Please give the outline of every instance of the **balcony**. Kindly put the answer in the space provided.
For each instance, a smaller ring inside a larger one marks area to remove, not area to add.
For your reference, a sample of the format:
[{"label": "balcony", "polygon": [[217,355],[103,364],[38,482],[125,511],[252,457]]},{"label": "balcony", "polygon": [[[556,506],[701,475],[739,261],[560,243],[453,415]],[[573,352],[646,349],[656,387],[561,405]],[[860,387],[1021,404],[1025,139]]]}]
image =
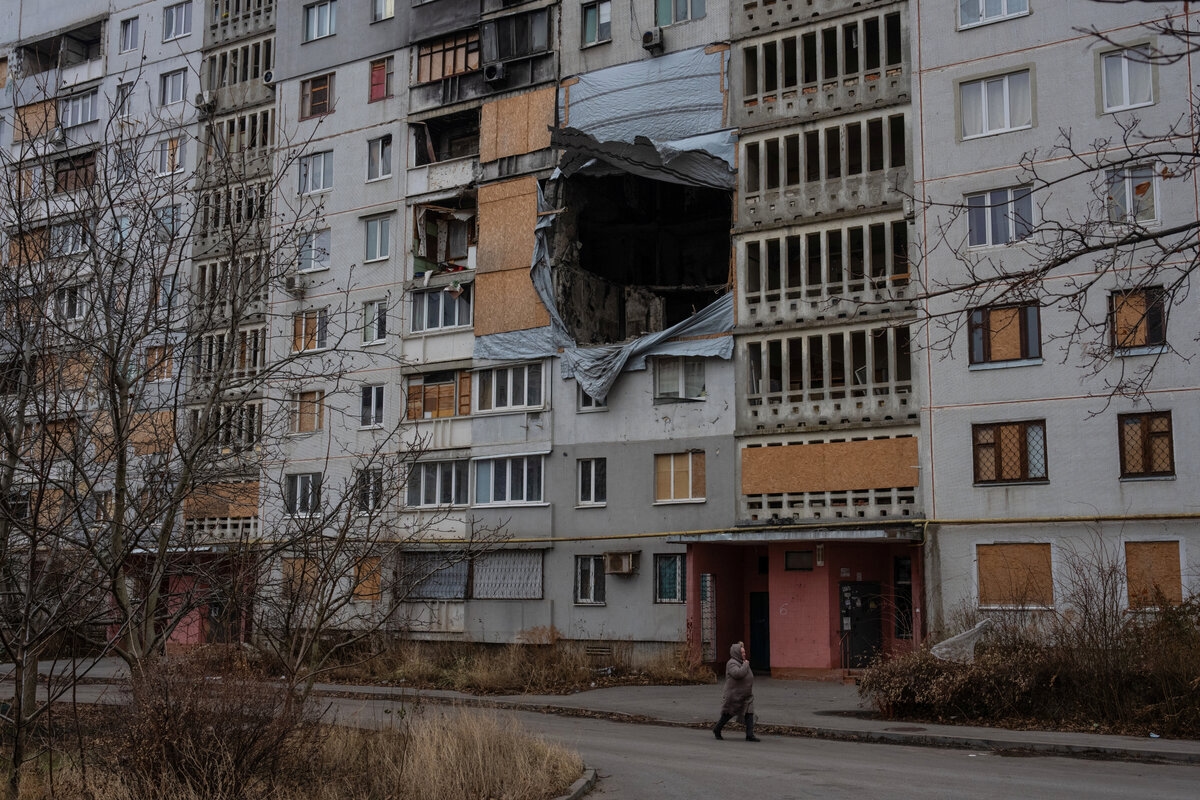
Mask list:
[{"label": "balcony", "polygon": [[429,193],[446,191],[471,185],[477,181],[479,170],[477,157],[466,157],[409,168],[407,178],[407,196],[412,197]]}]

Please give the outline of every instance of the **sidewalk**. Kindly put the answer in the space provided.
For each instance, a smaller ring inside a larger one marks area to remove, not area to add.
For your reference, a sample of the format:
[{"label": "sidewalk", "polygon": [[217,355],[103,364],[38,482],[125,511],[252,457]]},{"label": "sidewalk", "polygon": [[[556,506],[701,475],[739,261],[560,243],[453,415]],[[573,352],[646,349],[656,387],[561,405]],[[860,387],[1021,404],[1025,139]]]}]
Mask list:
[{"label": "sidewalk", "polygon": [[[763,737],[782,734],[845,740],[1092,757],[1111,759],[1200,764],[1200,740],[1174,740],[1141,736],[1121,736],[1055,731],[1010,730],[999,728],[914,723],[876,719],[860,701],[856,687],[833,681],[777,680],[758,676],[755,682],[756,729]],[[719,683],[695,686],[623,686],[590,690],[570,695],[475,696],[459,692],[373,686],[317,684],[316,692],[404,702],[443,702],[555,713],[596,713],[626,718],[632,723],[684,726],[710,726],[718,716],[722,690]],[[125,673],[122,661],[106,658],[90,670],[86,678],[101,681],[122,679]],[[728,729],[726,739],[740,739],[740,730]]]}]

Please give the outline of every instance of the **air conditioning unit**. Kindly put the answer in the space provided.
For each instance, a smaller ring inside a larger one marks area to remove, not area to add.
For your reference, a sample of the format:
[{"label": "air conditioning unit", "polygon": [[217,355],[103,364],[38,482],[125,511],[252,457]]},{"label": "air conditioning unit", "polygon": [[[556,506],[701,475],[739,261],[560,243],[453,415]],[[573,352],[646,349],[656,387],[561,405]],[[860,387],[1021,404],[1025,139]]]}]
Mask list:
[{"label": "air conditioning unit", "polygon": [[642,36],[642,45],[645,50],[660,50],[663,48],[662,27],[656,27],[644,32]]},{"label": "air conditioning unit", "polygon": [[492,83],[498,82],[504,80],[506,76],[505,64],[501,62],[486,64],[484,67],[484,78],[487,82]]},{"label": "air conditioning unit", "polygon": [[307,288],[304,279],[299,276],[293,275],[287,275],[284,280],[284,290],[295,297],[303,297]]},{"label": "air conditioning unit", "polygon": [[275,77],[272,70],[265,70],[262,75],[262,80],[263,84],[269,87],[274,85],[275,81]]},{"label": "air conditioning unit", "polygon": [[198,111],[202,114],[211,114],[215,109],[216,103],[214,95],[211,91],[204,91],[196,95],[195,101],[195,105]]},{"label": "air conditioning unit", "polygon": [[631,575],[637,572],[640,552],[635,551],[627,552],[609,552],[604,554],[604,565],[606,574],[619,575]]}]

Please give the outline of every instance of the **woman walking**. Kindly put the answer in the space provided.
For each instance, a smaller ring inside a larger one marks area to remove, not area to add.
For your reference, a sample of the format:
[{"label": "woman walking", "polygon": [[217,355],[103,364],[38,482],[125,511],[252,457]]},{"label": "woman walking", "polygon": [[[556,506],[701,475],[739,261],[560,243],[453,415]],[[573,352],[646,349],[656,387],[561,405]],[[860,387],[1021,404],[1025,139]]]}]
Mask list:
[{"label": "woman walking", "polygon": [[723,739],[721,732],[726,723],[735,717],[744,722],[747,741],[754,742],[760,741],[754,734],[753,682],[754,678],[742,641],[732,644],[730,651],[731,656],[726,666],[723,702],[720,718],[712,730],[716,739]]}]

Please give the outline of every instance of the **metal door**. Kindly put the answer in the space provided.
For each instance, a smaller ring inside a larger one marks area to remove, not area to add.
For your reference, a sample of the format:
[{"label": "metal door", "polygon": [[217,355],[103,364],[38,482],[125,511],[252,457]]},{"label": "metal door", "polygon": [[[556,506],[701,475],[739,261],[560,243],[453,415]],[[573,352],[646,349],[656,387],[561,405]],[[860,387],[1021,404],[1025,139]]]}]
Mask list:
[{"label": "metal door", "polygon": [[755,674],[760,674],[770,670],[770,627],[769,592],[750,592],[749,597],[750,621],[749,641],[747,651]]},{"label": "metal door", "polygon": [[843,668],[861,668],[867,666],[876,653],[882,648],[882,605],[879,582],[841,582],[840,587],[840,601]]}]

